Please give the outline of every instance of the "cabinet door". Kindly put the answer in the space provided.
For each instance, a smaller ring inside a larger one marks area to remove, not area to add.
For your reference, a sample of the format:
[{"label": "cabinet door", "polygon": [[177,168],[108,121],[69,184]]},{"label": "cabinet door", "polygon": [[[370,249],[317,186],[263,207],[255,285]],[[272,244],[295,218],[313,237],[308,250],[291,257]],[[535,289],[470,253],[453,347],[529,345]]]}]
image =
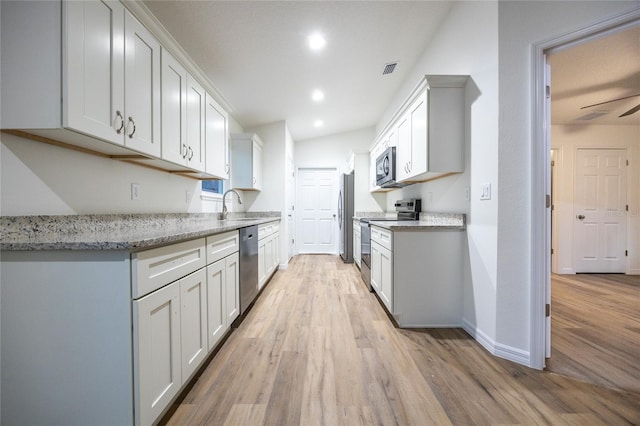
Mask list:
[{"label": "cabinet door", "polygon": [[225,319],[226,328],[229,328],[235,319],[239,316],[240,310],[239,283],[239,253],[236,252],[225,259],[225,266],[226,270],[225,277],[225,282],[223,310]]},{"label": "cabinet door", "polygon": [[166,49],[162,49],[161,56],[161,78],[162,138],[161,147],[163,159],[176,163],[185,165],[188,152],[186,140],[186,82],[187,74],[185,69],[168,53]]},{"label": "cabinet door", "polygon": [[206,93],[202,87],[191,75],[187,75],[186,118],[187,127],[186,134],[187,156],[186,154],[187,165],[192,168],[201,171],[205,171],[205,107]]},{"label": "cabinet door", "polygon": [[268,236],[270,237],[265,238],[265,259],[266,273],[266,277],[270,276],[274,269],[273,260],[273,235]]},{"label": "cabinet door", "polygon": [[265,239],[260,240],[258,244],[258,280],[259,288],[262,288],[266,280],[267,273],[268,269],[266,257],[266,243],[268,238],[263,238]]},{"label": "cabinet door", "polygon": [[411,118],[410,114],[405,114],[399,121],[397,127],[397,132],[398,136],[396,152],[396,180],[401,181],[408,178],[411,174],[412,149],[411,130]]},{"label": "cabinet door", "polygon": [[182,383],[181,368],[180,331],[180,283],[176,282],[133,302],[134,318],[136,322],[134,326],[134,376],[136,404],[138,408],[136,423],[143,424],[152,424],[177,393]]},{"label": "cabinet door", "polygon": [[131,148],[159,158],[161,154],[160,97],[160,46],[156,39],[129,12],[125,12],[125,117],[125,145]]},{"label": "cabinet door", "polygon": [[381,251],[382,247],[378,244],[372,241],[371,242],[370,246],[371,256],[370,260],[371,266],[371,284],[374,290],[379,294],[381,290],[382,271],[381,262]]},{"label": "cabinet door", "polygon": [[205,117],[206,124],[205,131],[205,169],[207,173],[218,177],[225,180],[229,178],[229,153],[228,130],[228,115],[215,101],[211,95],[206,94]]},{"label": "cabinet door", "polygon": [[118,1],[71,1],[62,3],[66,9],[66,55],[63,68],[63,90],[66,100],[63,116],[64,126],[118,144],[124,144],[125,111],[124,106],[124,6]]},{"label": "cabinet door", "polygon": [[262,146],[255,141],[254,140],[252,149],[253,151],[253,162],[252,166],[253,170],[253,188],[259,190],[262,188]]},{"label": "cabinet door", "polygon": [[207,320],[208,350],[210,351],[214,348],[226,331],[225,314],[223,310],[224,291],[226,284],[225,278],[226,266],[225,259],[222,259],[212,264],[207,266]]},{"label": "cabinet door", "polygon": [[272,251],[273,267],[273,271],[277,270],[279,266],[280,258],[280,236],[279,232],[275,232],[272,236]]},{"label": "cabinet door", "polygon": [[183,382],[187,380],[195,371],[205,358],[208,351],[207,338],[207,317],[206,270],[203,268],[180,280],[180,301],[181,307],[180,314],[181,336],[181,372]]},{"label": "cabinet door", "polygon": [[380,282],[380,290],[379,294],[383,302],[386,306],[390,313],[394,313],[393,308],[393,253],[389,250],[383,247],[379,246]]},{"label": "cabinet door", "polygon": [[424,91],[409,109],[411,125],[411,148],[412,152],[410,161],[409,174],[412,177],[429,171],[428,168],[429,161],[428,154],[428,145],[429,143],[427,135],[427,116],[428,112],[427,91]]}]

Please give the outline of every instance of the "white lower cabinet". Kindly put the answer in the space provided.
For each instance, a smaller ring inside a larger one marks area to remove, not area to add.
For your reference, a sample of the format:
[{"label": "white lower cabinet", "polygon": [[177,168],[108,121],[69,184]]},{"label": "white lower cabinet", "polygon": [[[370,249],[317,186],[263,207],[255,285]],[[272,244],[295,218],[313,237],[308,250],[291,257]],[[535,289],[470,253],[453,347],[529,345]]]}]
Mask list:
[{"label": "white lower cabinet", "polygon": [[384,247],[380,246],[380,253],[379,257],[380,261],[380,289],[379,294],[383,302],[389,311],[393,312],[393,252]]},{"label": "white lower cabinet", "polygon": [[207,335],[207,279],[206,270],[203,268],[180,280],[180,290],[181,360],[181,367],[183,382],[186,382],[206,357],[208,352]]},{"label": "white lower cabinet", "polygon": [[151,424],[158,417],[177,394],[182,384],[180,335],[181,331],[180,322],[180,282],[174,283],[133,302],[134,326],[134,392],[136,403],[136,424],[145,425]]},{"label": "white lower cabinet", "polygon": [[462,259],[464,232],[453,230],[392,231],[375,226],[371,226],[371,284],[384,305],[400,327],[411,328],[434,327],[460,327],[462,322],[463,286]]},{"label": "white lower cabinet", "polygon": [[277,269],[279,264],[279,248],[280,244],[279,231],[279,222],[270,222],[265,224],[259,225],[258,232],[258,282],[259,288],[262,288]]},{"label": "white lower cabinet", "polygon": [[234,321],[239,315],[239,256],[237,252],[212,264],[207,266],[207,327],[208,333],[207,343],[209,352],[213,349],[224,335]]}]

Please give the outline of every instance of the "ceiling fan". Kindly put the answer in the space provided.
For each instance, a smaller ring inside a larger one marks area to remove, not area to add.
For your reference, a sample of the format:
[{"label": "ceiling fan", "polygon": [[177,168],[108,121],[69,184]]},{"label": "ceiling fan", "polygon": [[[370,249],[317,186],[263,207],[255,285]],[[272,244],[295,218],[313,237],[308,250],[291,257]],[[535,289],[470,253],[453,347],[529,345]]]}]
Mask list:
[{"label": "ceiling fan", "polygon": [[[590,105],[582,107],[579,109],[584,109],[606,104],[636,97],[640,96],[640,92],[639,94],[632,95],[619,98],[603,102]],[[619,118],[634,114],[635,113],[640,110],[640,103],[632,108],[620,115]]]}]

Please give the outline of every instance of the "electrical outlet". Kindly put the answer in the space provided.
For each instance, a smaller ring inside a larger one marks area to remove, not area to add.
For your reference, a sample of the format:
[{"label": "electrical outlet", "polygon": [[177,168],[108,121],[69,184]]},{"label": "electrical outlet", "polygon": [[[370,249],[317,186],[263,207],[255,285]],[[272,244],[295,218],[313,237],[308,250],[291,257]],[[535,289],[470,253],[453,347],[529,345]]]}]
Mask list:
[{"label": "electrical outlet", "polygon": [[192,197],[192,192],[188,190],[186,192],[186,203],[189,204],[190,204]]},{"label": "electrical outlet", "polygon": [[481,188],[480,200],[490,200],[491,198],[491,184],[489,183],[485,183],[487,184],[482,184],[480,190]]},{"label": "electrical outlet", "polygon": [[468,187],[465,187],[465,200],[468,201],[470,200],[470,187],[466,186]]},{"label": "electrical outlet", "polygon": [[138,200],[140,197],[140,184],[136,183],[131,183],[131,200]]}]

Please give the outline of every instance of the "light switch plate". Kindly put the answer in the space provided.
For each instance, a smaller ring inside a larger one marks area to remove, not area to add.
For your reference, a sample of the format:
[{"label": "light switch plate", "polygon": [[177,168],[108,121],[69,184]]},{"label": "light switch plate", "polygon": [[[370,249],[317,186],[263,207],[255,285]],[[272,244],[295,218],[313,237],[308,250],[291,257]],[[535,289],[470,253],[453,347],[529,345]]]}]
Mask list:
[{"label": "light switch plate", "polygon": [[480,200],[490,200],[491,198],[491,183],[481,184],[481,189]]}]

